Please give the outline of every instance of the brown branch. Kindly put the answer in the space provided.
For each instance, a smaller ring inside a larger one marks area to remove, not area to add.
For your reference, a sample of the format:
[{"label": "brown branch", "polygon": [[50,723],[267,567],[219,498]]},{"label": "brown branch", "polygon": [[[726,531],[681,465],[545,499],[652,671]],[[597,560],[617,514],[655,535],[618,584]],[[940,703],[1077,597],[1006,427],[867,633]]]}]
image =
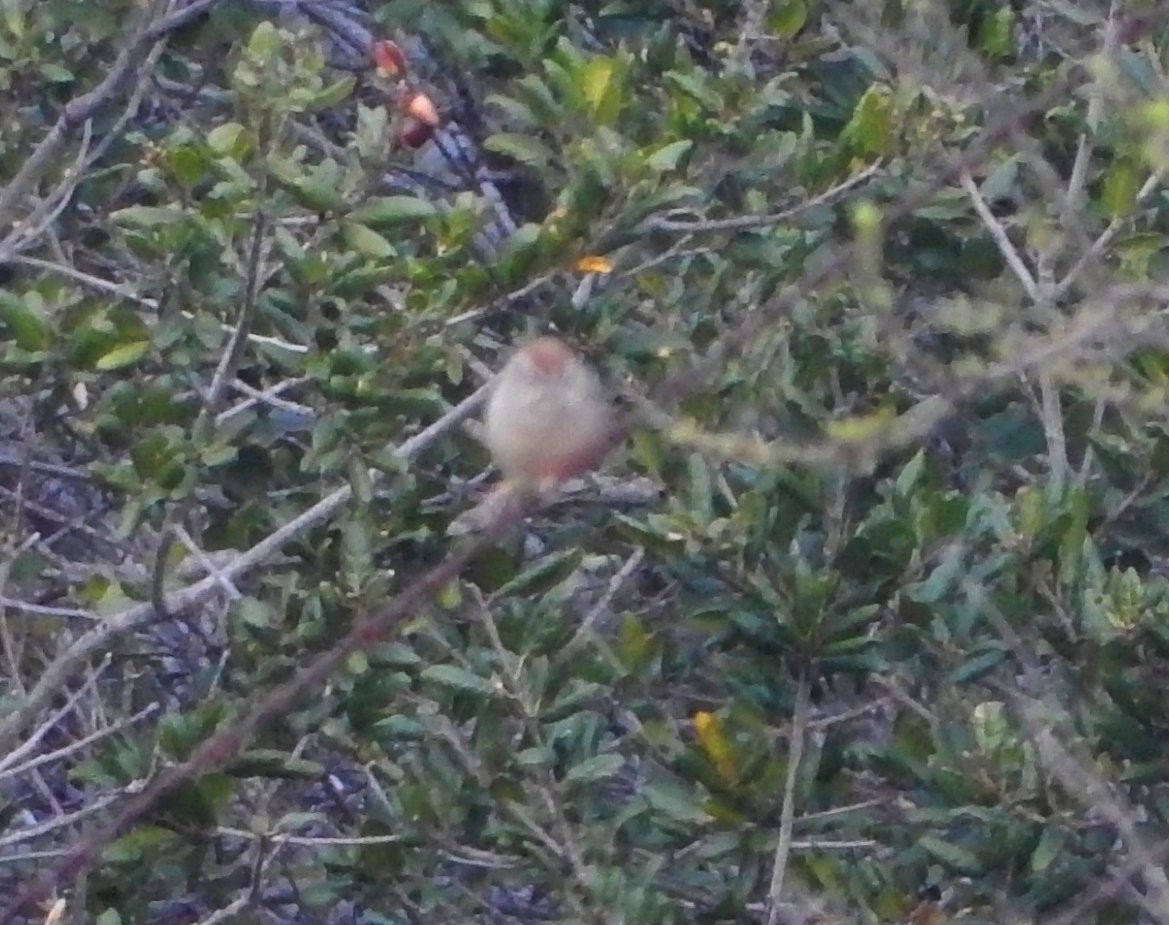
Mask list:
[{"label": "brown branch", "polygon": [[[260,267],[263,251],[264,235],[267,225],[264,210],[258,209],[253,219],[253,232],[247,259],[245,297],[239,309],[233,331],[218,364],[199,413],[191,428],[195,442],[210,438],[210,427],[229,384],[234,378],[242,360],[253,321],[260,284]],[[169,511],[162,529],[154,560],[151,579],[151,602],[159,619],[169,619],[165,591],[165,582],[167,561],[177,539],[176,531],[188,515],[192,501],[190,497]]]},{"label": "brown branch", "polygon": [[810,685],[806,667],[799,674],[792,719],[780,824],[767,899],[766,925],[778,925],[782,912],[781,902],[788,859],[792,847],[792,831],[795,809],[795,787],[802,761],[808,725]]},{"label": "brown branch", "polygon": [[743,215],[717,219],[700,219],[686,220],[664,216],[652,217],[643,222],[639,230],[643,233],[656,232],[682,233],[689,234],[752,230],[782,223],[819,206],[826,205],[866,182],[876,175],[882,164],[876,162],[848,178],[806,201],[782,211],[757,215]]},{"label": "brown branch", "polygon": [[[0,718],[0,755],[10,749],[16,737],[59,694],[79,664],[98,653],[108,651],[113,640],[130,631],[149,625],[158,618],[151,602],[144,602],[114,615],[77,638],[70,647],[42,671],[37,683],[18,706]],[[220,571],[167,596],[167,609],[179,611],[204,601],[221,587],[221,581],[237,579],[277,555],[285,544],[314,526],[329,519],[348,503],[352,495],[352,486],[344,485],[247,550]],[[478,390],[431,425],[399,446],[394,454],[398,459],[409,460],[475,412],[484,400],[487,391],[485,387]]]},{"label": "brown branch", "polygon": [[[689,367],[663,381],[655,391],[661,396],[684,396],[690,394],[704,381],[720,369],[732,353],[755,339],[775,318],[818,289],[825,287],[832,279],[847,268],[850,258],[847,249],[843,249],[818,268],[784,289],[771,301],[757,308],[738,326],[713,343],[704,356]],[[930,203],[934,196],[958,178],[962,170],[968,170],[983,162],[994,149],[1006,139],[1014,136],[1031,113],[1043,111],[1069,95],[1071,79],[1067,68],[1063,70],[1046,90],[1030,101],[1002,112],[992,119],[980,137],[963,156],[950,159],[931,181],[882,210],[882,217],[885,223],[907,216]]]},{"label": "brown branch", "polygon": [[13,923],[22,910],[42,901],[64,884],[87,870],[107,844],[127,831],[162,800],[181,785],[225,764],[245,747],[258,729],[288,712],[301,695],[320,686],[352,653],[386,640],[402,617],[425,604],[429,596],[457,577],[484,547],[495,541],[528,512],[516,506],[508,509],[483,537],[465,545],[403,590],[382,613],[361,619],[335,646],[318,656],[286,682],[255,699],[239,722],[218,732],[200,745],[186,761],[165,769],[137,795],[130,798],[110,825],[73,848],[51,872],[26,886],[0,915],[0,925]]},{"label": "brown branch", "polygon": [[0,192],[0,227],[10,224],[18,204],[31,190],[56,158],[75,128],[84,124],[136,74],[139,68],[143,49],[216,4],[220,0],[195,0],[179,10],[171,9],[139,30],[120,52],[104,78],[97,86],[67,103],[56,122],[22,166],[15,177]]},{"label": "brown branch", "polygon": [[[224,764],[242,749],[260,727],[287,711],[299,696],[323,684],[330,674],[355,651],[387,638],[403,615],[423,604],[432,593],[459,575],[481,549],[504,533],[527,512],[516,505],[507,508],[481,538],[466,544],[403,590],[382,613],[363,619],[331,649],[318,656],[290,680],[256,699],[241,720],[206,740],[187,761],[166,769],[138,795],[130,799],[112,824],[73,849],[57,867],[25,888],[0,915],[0,925],[13,922],[22,910],[47,897],[92,866],[103,847],[146,815],[158,802],[182,784]],[[674,398],[694,392],[736,350],[749,342],[780,313],[848,267],[848,249],[844,249],[767,304],[752,312],[742,324],[726,333],[697,363],[660,383],[657,394]],[[1066,73],[1045,92],[1027,104],[1014,106],[998,117],[966,155],[948,164],[933,182],[885,210],[886,219],[906,215],[925,204],[963,170],[981,161],[997,144],[1014,133],[1029,112],[1041,111],[1068,93]],[[66,658],[51,665],[30,700],[40,708],[76,663]],[[27,705],[0,724],[0,741],[30,718]],[[611,440],[616,445],[641,419],[630,414],[614,432]],[[343,488],[332,497],[339,497],[331,511],[349,499]],[[209,587],[219,586],[215,576],[204,580]],[[144,622],[154,610],[148,604]]]}]

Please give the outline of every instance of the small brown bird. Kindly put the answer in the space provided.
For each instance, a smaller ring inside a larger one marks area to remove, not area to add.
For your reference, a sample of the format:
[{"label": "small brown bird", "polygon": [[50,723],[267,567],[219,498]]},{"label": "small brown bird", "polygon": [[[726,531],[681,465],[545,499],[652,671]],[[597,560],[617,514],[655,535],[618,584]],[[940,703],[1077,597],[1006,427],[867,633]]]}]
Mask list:
[{"label": "small brown bird", "polygon": [[545,490],[599,466],[610,448],[614,418],[602,384],[596,372],[559,339],[544,336],[528,343],[515,352],[498,376],[488,401],[484,422],[486,442],[506,481],[517,487]]}]

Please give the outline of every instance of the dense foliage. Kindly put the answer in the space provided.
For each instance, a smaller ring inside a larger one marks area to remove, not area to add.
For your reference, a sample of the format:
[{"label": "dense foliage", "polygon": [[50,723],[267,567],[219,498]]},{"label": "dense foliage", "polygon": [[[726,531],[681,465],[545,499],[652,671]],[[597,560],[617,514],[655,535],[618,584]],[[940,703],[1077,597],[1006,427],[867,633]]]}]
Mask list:
[{"label": "dense foliage", "polygon": [[[642,421],[595,480],[478,551],[468,568],[216,767],[179,786],[57,893],[77,921],[631,922],[924,921],[1169,922],[1169,671],[1169,340],[1166,327],[1169,17],[1157,3],[761,0],[453,0],[185,2],[2,0],[0,22],[0,665],[0,909],[164,769],[179,762],[464,542],[450,526],[489,485],[488,456],[459,408],[523,337],[555,330],[589,356]],[[410,88],[433,98],[442,119],[434,140],[406,143],[402,76],[375,70],[368,42],[390,38],[408,58]]]}]

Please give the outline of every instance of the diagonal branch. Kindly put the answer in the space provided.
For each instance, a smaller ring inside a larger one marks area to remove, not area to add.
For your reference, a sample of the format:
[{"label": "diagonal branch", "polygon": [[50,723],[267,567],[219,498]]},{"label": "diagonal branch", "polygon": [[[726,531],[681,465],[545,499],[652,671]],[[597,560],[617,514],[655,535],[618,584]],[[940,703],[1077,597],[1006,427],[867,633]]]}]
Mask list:
[{"label": "diagonal branch", "polygon": [[137,73],[141,62],[143,48],[162,38],[191,19],[214,6],[220,0],[194,0],[177,10],[175,3],[168,4],[167,12],[148,23],[129,41],[118,55],[105,77],[97,86],[67,103],[57,121],[19,170],[17,174],[0,192],[0,228],[11,223],[18,205],[28,194],[56,159],[75,128],[85,123]]},{"label": "diagonal branch", "polygon": [[1032,302],[1037,302],[1039,298],[1039,291],[1033,276],[1009,237],[1006,230],[990,210],[968,170],[964,169],[959,173],[959,181],[970,198],[975,209],[983,223],[994,239],[999,251],[1018,279]]},{"label": "diagonal branch", "polygon": [[[152,603],[145,602],[123,611],[85,633],[43,670],[37,683],[19,706],[0,718],[0,755],[10,749],[17,736],[58,694],[78,666],[94,655],[108,650],[114,639],[155,622],[158,616]],[[213,574],[165,597],[166,608],[174,613],[199,604],[222,587],[221,581],[235,581],[277,555],[286,544],[315,526],[331,518],[347,504],[352,495],[352,488],[345,484],[243,553],[234,561]],[[409,460],[476,412],[485,398],[487,389],[482,387],[434,423],[398,447],[394,454],[398,459]],[[380,478],[380,473],[370,473],[373,477]]]},{"label": "diagonal branch", "polygon": [[[138,795],[130,799],[112,824],[70,851],[59,866],[25,888],[0,915],[0,925],[13,922],[22,910],[43,899],[91,867],[108,841],[131,827],[174,789],[233,758],[262,726],[290,708],[297,698],[321,685],[354,651],[387,638],[403,615],[424,604],[433,593],[460,574],[480,550],[503,535],[528,512],[518,505],[509,507],[481,538],[462,546],[399,593],[382,613],[364,618],[331,649],[319,655],[290,680],[256,698],[241,720],[211,736],[184,762],[166,769]],[[846,269],[851,255],[844,249],[748,315],[744,321],[721,337],[695,364],[658,384],[657,394],[673,399],[696,391],[732,352],[746,345],[784,310]],[[1022,104],[1012,103],[991,120],[980,141],[931,181],[884,211],[888,219],[908,214],[927,202],[962,169],[981,162],[1031,112],[1044,109],[1067,92],[1067,75],[1055,79],[1048,91]],[[46,705],[77,664],[96,651],[109,636],[151,621],[155,609],[147,603],[122,614],[101,630],[89,632],[50,666],[23,706],[0,722],[0,747]],[[260,563],[293,535],[339,510],[352,494],[346,485],[251,550],[221,574],[229,579]],[[446,430],[471,413],[485,393],[486,386],[442,419]],[[213,575],[178,594],[201,598],[219,585]],[[618,443],[641,419],[630,414],[611,438]]]}]

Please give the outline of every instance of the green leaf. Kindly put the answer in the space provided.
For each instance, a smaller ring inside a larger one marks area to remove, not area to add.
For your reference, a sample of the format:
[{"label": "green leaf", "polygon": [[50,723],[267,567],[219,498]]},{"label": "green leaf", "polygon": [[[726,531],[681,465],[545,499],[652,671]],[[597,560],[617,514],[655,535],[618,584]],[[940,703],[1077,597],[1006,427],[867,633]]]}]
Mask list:
[{"label": "green leaf", "polygon": [[612,58],[604,57],[598,57],[590,61],[585,67],[581,76],[581,82],[585,99],[592,109],[597,109],[601,104],[613,78],[615,67],[615,63]]},{"label": "green leaf", "polygon": [[491,94],[485,100],[485,104],[498,106],[509,118],[511,123],[515,126],[526,128],[535,128],[539,126],[540,120],[528,105],[508,97],[497,94]]},{"label": "green leaf", "polygon": [[422,660],[416,651],[406,644],[399,642],[392,642],[378,648],[373,653],[374,663],[379,666],[395,668],[414,668],[421,664]]},{"label": "green leaf", "polygon": [[283,42],[279,31],[273,22],[265,20],[259,23],[253,31],[247,46],[248,55],[260,62],[266,62],[270,59],[281,49]]},{"label": "green leaf", "polygon": [[1110,218],[1119,218],[1130,214],[1135,204],[1140,185],[1140,181],[1135,165],[1128,161],[1120,160],[1110,166],[1105,172],[1101,196],[1101,206],[1105,214]]},{"label": "green leaf", "polygon": [[874,83],[865,92],[858,102],[848,123],[842,131],[842,137],[857,153],[873,155],[884,155],[890,150],[893,138],[892,105],[890,93],[886,87]]},{"label": "green leaf", "polygon": [[497,596],[506,596],[529,595],[542,593],[564,581],[577,570],[584,555],[584,550],[578,546],[550,554],[538,560],[496,591]]},{"label": "green leaf", "polygon": [[926,579],[909,585],[905,592],[909,599],[919,603],[931,604],[939,602],[955,587],[966,574],[966,548],[960,544],[956,543],[947,547],[940,562]]},{"label": "green leaf", "polygon": [[[580,712],[590,705],[602,702],[606,698],[607,686],[593,682],[587,682],[574,678],[557,697],[555,701],[543,710],[542,719],[546,722],[553,722]],[[568,659],[575,659],[576,655],[570,653]]]},{"label": "green leaf", "polygon": [[345,76],[328,86],[316,91],[302,94],[294,93],[293,100],[300,106],[309,111],[317,111],[335,106],[345,100],[351,95],[356,84],[354,76]]},{"label": "green leaf", "polygon": [[94,366],[97,370],[108,371],[132,365],[140,360],[148,351],[151,343],[147,341],[134,341],[120,345],[107,352],[97,359]]},{"label": "green leaf", "polygon": [[511,133],[498,133],[487,138],[483,145],[486,150],[504,155],[533,168],[544,169],[553,159],[553,153],[546,145],[531,136]]},{"label": "green leaf", "polygon": [[1006,158],[997,165],[979,185],[979,189],[983,197],[988,201],[992,201],[1009,197],[1016,192],[1022,156],[1016,155]]},{"label": "green leaf", "polygon": [[269,627],[273,622],[274,613],[270,605],[254,597],[246,596],[234,602],[233,609],[243,623],[249,626],[263,629]]},{"label": "green leaf", "polygon": [[3,12],[5,25],[15,38],[19,39],[24,35],[25,27],[25,12],[23,3],[19,0],[3,0]]},{"label": "green leaf", "polygon": [[379,285],[396,276],[397,272],[393,266],[363,266],[341,275],[333,280],[331,287],[332,292],[341,298],[350,299],[360,298],[372,291]]},{"label": "green leaf", "polygon": [[55,83],[67,83],[73,81],[75,76],[73,72],[62,66],[51,62],[44,62],[39,65],[38,69],[43,77],[50,82]]},{"label": "green leaf", "polygon": [[237,122],[229,122],[217,126],[210,131],[207,136],[207,144],[216,154],[237,156],[241,153],[240,142],[245,130],[243,125]]},{"label": "green leaf", "polygon": [[493,696],[500,693],[495,684],[488,680],[469,671],[451,665],[433,665],[421,672],[420,678],[455,690]]},{"label": "green leaf", "polygon": [[654,809],[680,822],[690,825],[705,825],[712,821],[712,817],[695,797],[681,786],[663,781],[652,781],[644,786],[643,795]]},{"label": "green leaf", "polygon": [[287,753],[274,749],[251,749],[240,754],[224,767],[224,773],[239,778],[258,777],[297,780],[321,780],[328,770],[321,764],[308,760],[295,757]]},{"label": "green leaf", "polygon": [[367,465],[360,457],[356,456],[350,460],[348,468],[349,476],[349,481],[354,493],[354,497],[358,503],[364,506],[372,503],[374,492],[373,482]]},{"label": "green leaf", "polygon": [[149,857],[156,857],[168,847],[177,843],[179,836],[162,826],[142,826],[107,845],[101,855],[103,861],[109,863],[128,863],[137,862]]},{"label": "green leaf", "polygon": [[985,873],[985,866],[975,854],[969,850],[931,835],[921,835],[918,840],[918,846],[945,866],[958,873],[968,876],[978,876]]},{"label": "green leaf", "polygon": [[402,195],[396,195],[372,199],[352,213],[349,217],[354,221],[378,229],[406,224],[418,224],[436,215],[437,211],[433,203],[420,198]]},{"label": "green leaf", "polygon": [[289,192],[306,208],[319,212],[329,212],[343,208],[345,204],[341,189],[342,178],[340,167],[333,159],[326,159],[309,170],[303,165],[289,158],[272,155],[266,159],[266,167],[271,178]]},{"label": "green leaf", "polygon": [[395,256],[396,251],[391,243],[384,237],[367,226],[354,222],[344,222],[343,227],[343,233],[346,243],[356,251],[364,256],[379,260],[386,259]]},{"label": "green leaf", "polygon": [[680,140],[665,145],[658,149],[646,159],[646,165],[651,169],[657,172],[663,172],[675,169],[682,158],[693,146],[693,142],[689,140]]},{"label": "green leaf", "polygon": [[598,57],[590,61],[584,68],[580,78],[585,101],[588,105],[590,114],[598,124],[608,126],[615,121],[622,107],[622,90],[617,61],[610,57]]},{"label": "green leaf", "polygon": [[1014,12],[1008,5],[1002,5],[984,20],[981,32],[981,49],[993,58],[1001,58],[1011,54],[1014,48],[1014,42],[1013,38],[1015,21]]},{"label": "green leaf", "polygon": [[625,761],[621,755],[612,753],[594,756],[583,761],[571,768],[564,777],[566,782],[588,782],[608,779],[614,776],[623,768]]},{"label": "green leaf", "polygon": [[346,670],[353,675],[361,675],[368,671],[369,667],[368,658],[364,651],[359,650],[350,654],[346,661]]},{"label": "green leaf", "polygon": [[975,682],[991,672],[1008,658],[1007,652],[996,646],[991,649],[968,659],[949,675],[949,684],[958,685]]},{"label": "green leaf", "polygon": [[1031,870],[1037,873],[1041,873],[1049,868],[1053,861],[1058,858],[1067,840],[1066,835],[1060,831],[1058,824],[1045,828],[1031,856],[1030,864]]},{"label": "green leaf", "polygon": [[110,219],[116,223],[141,228],[151,228],[178,223],[184,220],[186,215],[180,208],[172,206],[161,207],[141,206],[130,206],[110,214]]},{"label": "green leaf", "polygon": [[767,23],[771,32],[783,38],[792,38],[802,29],[807,19],[807,9],[804,0],[781,0],[768,18]]},{"label": "green leaf", "polygon": [[0,322],[4,323],[17,346],[26,351],[35,351],[47,348],[52,340],[52,330],[47,321],[20,297],[6,290],[0,290]]},{"label": "green leaf", "polygon": [[904,467],[895,482],[896,494],[903,498],[909,496],[923,474],[925,466],[925,451],[920,449]]},{"label": "green leaf", "polygon": [[539,747],[533,747],[520,750],[515,754],[514,759],[517,765],[526,769],[545,768],[550,767],[554,759],[547,749]]},{"label": "green leaf", "polygon": [[675,89],[689,96],[710,111],[718,111],[722,109],[723,103],[722,99],[716,91],[705,83],[704,79],[696,73],[689,73],[678,71],[670,71],[665,76],[666,81],[674,85]]},{"label": "green leaf", "polygon": [[166,153],[166,163],[171,173],[180,183],[189,188],[202,181],[207,174],[211,164],[211,159],[206,151],[186,144],[169,148]]},{"label": "green leaf", "polygon": [[1146,55],[1133,48],[1122,46],[1115,51],[1110,63],[1119,66],[1120,72],[1150,100],[1164,100],[1163,79],[1156,68]]}]

